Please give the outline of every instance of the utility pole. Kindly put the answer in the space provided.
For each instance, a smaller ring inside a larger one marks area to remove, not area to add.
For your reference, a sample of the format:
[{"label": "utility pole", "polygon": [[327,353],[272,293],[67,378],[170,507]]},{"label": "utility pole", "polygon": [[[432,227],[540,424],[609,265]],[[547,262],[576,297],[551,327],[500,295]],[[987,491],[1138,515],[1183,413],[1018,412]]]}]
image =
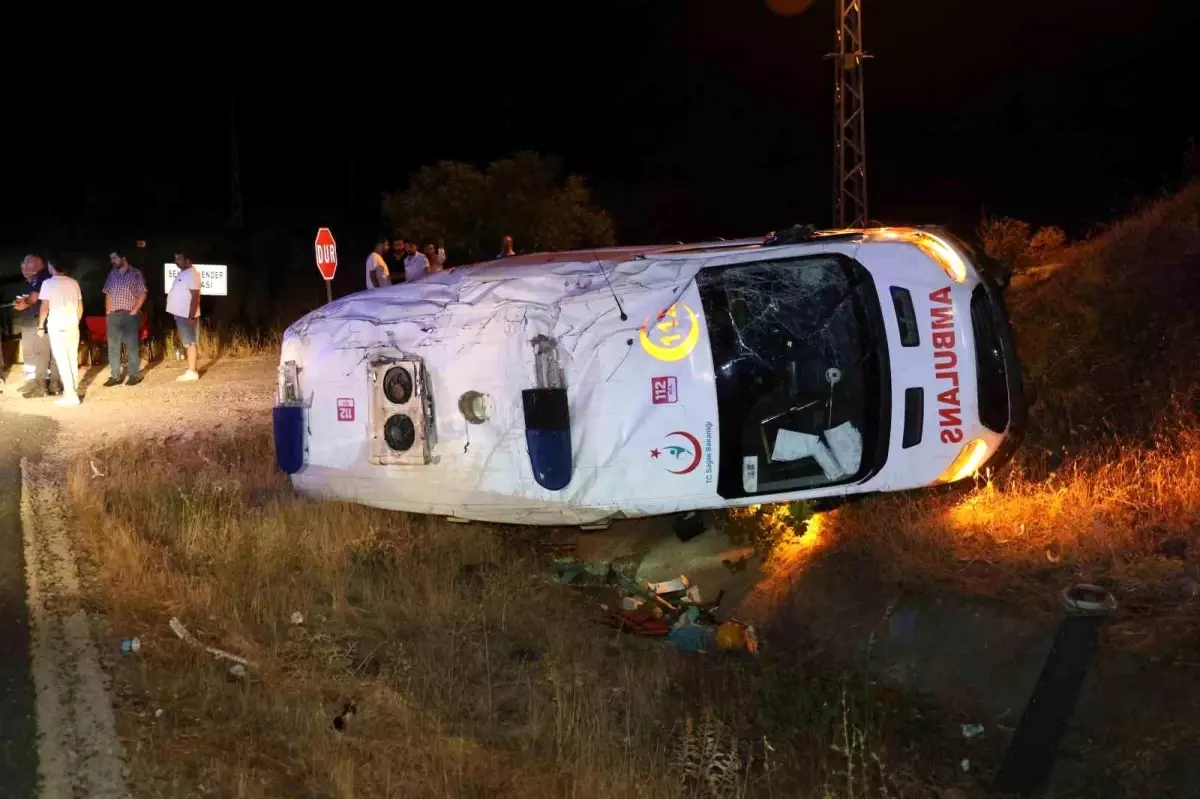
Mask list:
[{"label": "utility pole", "polygon": [[862,25],[862,0],[837,0],[836,51],[826,56],[834,65],[833,194],[833,225],[838,228],[860,228],[868,225],[867,182],[863,80],[863,62],[871,56],[863,50]]},{"label": "utility pole", "polygon": [[240,177],[240,164],[235,111],[236,100],[233,87],[231,84],[229,96],[230,164],[230,188],[231,192],[230,223],[234,229],[241,229],[244,223],[243,210],[243,198]]}]

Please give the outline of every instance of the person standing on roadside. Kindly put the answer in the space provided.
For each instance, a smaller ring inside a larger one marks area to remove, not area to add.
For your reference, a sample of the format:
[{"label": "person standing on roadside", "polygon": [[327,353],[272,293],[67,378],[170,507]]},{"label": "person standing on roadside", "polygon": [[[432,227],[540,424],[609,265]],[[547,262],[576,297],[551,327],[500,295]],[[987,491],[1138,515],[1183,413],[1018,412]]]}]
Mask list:
[{"label": "person standing on roadside", "polygon": [[443,240],[439,239],[437,245],[431,243],[427,244],[425,251],[426,259],[428,263],[428,273],[433,274],[443,272],[446,258]]},{"label": "person standing on roadside", "polygon": [[55,401],[54,405],[79,405],[78,382],[78,363],[80,336],[79,326],[83,315],[82,293],[78,282],[69,276],[69,267],[65,261],[51,261],[49,266],[53,276],[42,284],[39,297],[38,337],[48,336],[51,350],[63,384],[63,396]]},{"label": "person standing on roadside", "polygon": [[40,289],[52,276],[41,256],[29,253],[23,260],[21,266],[23,276],[27,282],[27,293],[17,298],[13,308],[17,311],[17,321],[21,336],[25,376],[25,384],[20,392],[27,398],[35,398],[57,393],[61,382],[57,368],[52,359],[49,343],[45,337],[39,335]]},{"label": "person standing on roadside", "polygon": [[384,258],[384,253],[388,252],[389,246],[389,240],[384,234],[377,237],[375,246],[372,252],[368,257],[366,263],[366,286],[368,290],[380,288],[390,285],[390,275],[387,263]]},{"label": "person standing on roadside", "polygon": [[140,313],[148,293],[142,273],[131,265],[125,256],[117,250],[109,254],[112,267],[103,289],[105,300],[106,324],[110,377],[103,385],[111,387],[121,384],[121,350],[124,345],[128,361],[128,387],[141,383],[139,338],[140,324]]},{"label": "person standing on roadside", "polygon": [[425,276],[428,269],[428,261],[424,255],[419,251],[417,243],[414,239],[407,242],[407,254],[403,260],[404,268],[405,282],[413,282]]},{"label": "person standing on roadside", "polygon": [[199,379],[199,374],[197,369],[201,279],[198,272],[185,252],[175,252],[175,262],[180,271],[176,276],[167,297],[167,311],[175,318],[180,344],[185,348],[187,359],[187,369],[176,381],[191,382]]},{"label": "person standing on roadside", "polygon": [[403,265],[407,247],[406,241],[398,230],[391,244],[390,254],[384,257],[389,269],[390,283],[403,282],[404,274],[404,270]]}]

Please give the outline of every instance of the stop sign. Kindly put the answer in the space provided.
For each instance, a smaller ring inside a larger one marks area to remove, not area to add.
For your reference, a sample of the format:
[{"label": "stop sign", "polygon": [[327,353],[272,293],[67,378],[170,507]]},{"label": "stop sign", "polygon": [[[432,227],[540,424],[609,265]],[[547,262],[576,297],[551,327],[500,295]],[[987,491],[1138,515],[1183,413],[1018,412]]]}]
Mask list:
[{"label": "stop sign", "polygon": [[317,267],[323,278],[328,281],[333,280],[337,266],[337,257],[336,244],[331,232],[328,228],[323,227],[318,230],[314,245]]}]

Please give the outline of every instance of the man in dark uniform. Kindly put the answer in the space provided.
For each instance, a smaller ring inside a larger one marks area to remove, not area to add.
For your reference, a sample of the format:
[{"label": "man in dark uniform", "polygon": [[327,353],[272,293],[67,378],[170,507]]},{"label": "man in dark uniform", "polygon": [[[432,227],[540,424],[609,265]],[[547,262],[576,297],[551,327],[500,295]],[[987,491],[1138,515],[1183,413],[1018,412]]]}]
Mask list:
[{"label": "man in dark uniform", "polygon": [[39,293],[43,283],[52,276],[44,261],[39,255],[29,254],[22,260],[22,273],[27,281],[27,292],[14,303],[17,326],[21,334],[23,356],[26,366],[26,382],[21,392],[27,399],[61,393],[61,382],[57,369],[51,358],[48,338],[38,335]]}]

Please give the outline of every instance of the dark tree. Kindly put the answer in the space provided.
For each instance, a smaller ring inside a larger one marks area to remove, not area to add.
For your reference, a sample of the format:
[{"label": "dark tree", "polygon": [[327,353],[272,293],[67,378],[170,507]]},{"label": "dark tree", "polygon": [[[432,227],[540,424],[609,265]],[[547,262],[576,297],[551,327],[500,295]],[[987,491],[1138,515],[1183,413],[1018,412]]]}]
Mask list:
[{"label": "dark tree", "polygon": [[446,160],[422,168],[413,175],[406,190],[384,195],[383,213],[403,236],[425,244],[443,237],[452,265],[490,259],[499,251],[501,236],[512,234],[518,252],[544,251],[609,246],[614,242],[613,224],[608,214],[594,204],[582,177],[573,174],[563,178],[559,160],[534,153],[523,153],[491,163],[484,172],[472,165]]}]

